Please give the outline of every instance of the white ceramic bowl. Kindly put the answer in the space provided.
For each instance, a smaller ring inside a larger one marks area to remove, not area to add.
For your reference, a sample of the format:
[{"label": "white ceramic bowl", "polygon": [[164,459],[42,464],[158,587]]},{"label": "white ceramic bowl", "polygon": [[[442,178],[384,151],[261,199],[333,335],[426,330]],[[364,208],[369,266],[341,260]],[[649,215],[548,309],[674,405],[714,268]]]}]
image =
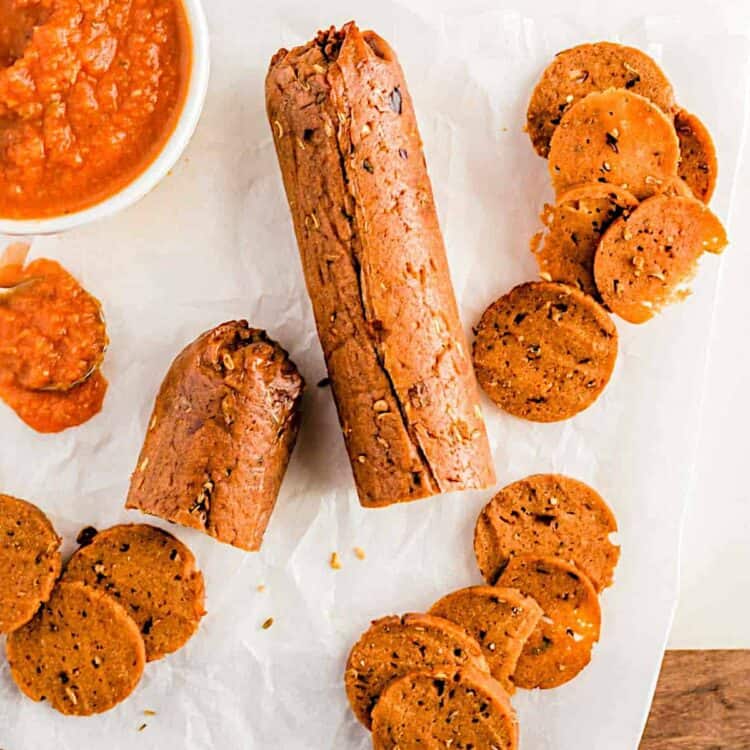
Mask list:
[{"label": "white ceramic bowl", "polygon": [[192,47],[192,55],[190,77],[182,111],[173,132],[154,161],[130,183],[108,198],[88,208],[62,216],[26,220],[0,219],[0,235],[21,236],[52,234],[62,232],[112,215],[134,204],[146,195],[164,178],[180,157],[191,139],[199,120],[205,100],[208,85],[210,66],[210,47],[207,23],[201,0],[181,0],[186,13]]}]

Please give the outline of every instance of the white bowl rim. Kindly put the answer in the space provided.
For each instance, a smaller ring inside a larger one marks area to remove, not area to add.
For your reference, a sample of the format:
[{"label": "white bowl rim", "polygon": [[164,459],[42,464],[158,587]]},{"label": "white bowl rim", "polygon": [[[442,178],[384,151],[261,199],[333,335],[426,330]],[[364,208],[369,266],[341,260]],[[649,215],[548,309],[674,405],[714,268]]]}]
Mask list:
[{"label": "white bowl rim", "polygon": [[82,210],[60,216],[21,220],[0,218],[0,235],[17,236],[28,236],[60,233],[113,215],[136,203],[156,187],[175,165],[193,136],[202,112],[207,92],[210,73],[210,43],[207,22],[201,0],[179,0],[183,5],[187,18],[192,48],[190,77],[183,107],[174,129],[156,158],[136,178],[114,194],[96,204]]}]

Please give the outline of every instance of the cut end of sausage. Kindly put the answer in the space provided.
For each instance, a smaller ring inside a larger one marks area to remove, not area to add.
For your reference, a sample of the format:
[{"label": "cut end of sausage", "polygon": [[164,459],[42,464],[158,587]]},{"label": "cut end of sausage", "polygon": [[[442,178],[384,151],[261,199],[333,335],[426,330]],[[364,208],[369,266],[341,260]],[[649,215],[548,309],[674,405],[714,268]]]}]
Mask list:
[{"label": "cut end of sausage", "polygon": [[259,549],[297,436],[304,381],[285,351],[263,331],[249,327],[246,321],[229,321],[205,333],[183,350],[173,363],[157,397],[142,450],[132,479],[126,506],[203,531],[223,542],[251,551]]}]

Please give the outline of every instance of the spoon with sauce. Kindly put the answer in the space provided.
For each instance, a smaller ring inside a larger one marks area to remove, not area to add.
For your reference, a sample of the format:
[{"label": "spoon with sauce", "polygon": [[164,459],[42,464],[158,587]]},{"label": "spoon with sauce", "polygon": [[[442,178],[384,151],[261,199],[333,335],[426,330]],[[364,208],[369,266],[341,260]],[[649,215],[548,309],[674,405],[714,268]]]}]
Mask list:
[{"label": "spoon with sauce", "polygon": [[19,272],[23,269],[30,247],[28,243],[17,242],[8,245],[0,257],[0,303],[17,291],[25,288],[37,282],[39,278],[35,277],[17,280]]}]

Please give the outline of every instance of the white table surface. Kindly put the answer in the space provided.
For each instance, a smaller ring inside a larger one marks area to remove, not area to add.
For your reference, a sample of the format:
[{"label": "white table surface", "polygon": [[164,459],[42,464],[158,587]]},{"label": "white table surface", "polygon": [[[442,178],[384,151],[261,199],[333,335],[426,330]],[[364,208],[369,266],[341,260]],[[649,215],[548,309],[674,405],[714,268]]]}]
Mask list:
[{"label": "white table surface", "polygon": [[[731,228],[731,245],[723,256],[718,305],[715,312],[711,352],[706,381],[698,461],[684,526],[680,598],[668,647],[692,649],[750,648],[750,483],[744,475],[750,465],[750,290],[750,149],[746,146],[738,173]],[[634,22],[646,15],[689,17],[692,23],[700,24],[702,17],[723,18],[729,29],[750,35],[750,2],[743,0],[630,0],[626,3],[605,4],[598,0],[575,0],[576,13],[590,13],[613,19],[613,23]],[[537,0],[535,7],[548,6],[551,14],[571,12],[571,8],[554,0]],[[499,1],[498,6],[519,7],[517,2]]]},{"label": "white table surface", "polygon": [[[685,520],[681,569],[681,595],[669,644],[669,648],[750,648],[750,485],[745,476],[748,466],[748,419],[750,415],[750,299],[747,288],[750,269],[750,152],[746,146],[739,171],[731,223],[731,244],[723,258],[703,407],[703,420],[695,481]],[[745,13],[746,28],[750,7],[748,3]]]},{"label": "white table surface", "polygon": [[[699,452],[692,491],[685,519],[682,554],[680,598],[668,648],[708,649],[713,648],[750,648],[750,485],[745,476],[749,460],[750,374],[750,295],[747,288],[750,271],[750,152],[746,146],[739,168],[731,227],[731,244],[723,258],[704,400]],[[718,2],[702,2],[694,0],[634,0],[615,9],[615,17],[680,13],[693,15],[697,24],[701,13],[724,17],[729,27],[750,33],[750,4],[745,0],[722,0]],[[586,1],[577,4],[581,12],[596,12],[596,4]]]},{"label": "white table surface", "polygon": [[[669,644],[669,648],[750,648],[750,486],[745,477],[748,462],[750,398],[750,294],[747,287],[750,275],[750,153],[746,147],[738,174],[730,238],[732,242],[723,259],[718,302],[715,312],[711,354],[707,372],[698,462],[684,528],[680,599]],[[691,15],[698,24],[702,13],[724,17],[730,27],[744,29],[750,36],[750,2],[746,0],[722,0],[711,2],[696,0],[635,0],[603,6],[600,0],[575,0],[576,12],[604,14],[620,21],[644,15]],[[536,0],[543,7],[548,5],[551,13],[571,12],[556,0]],[[497,4],[518,8],[518,0]]]}]

